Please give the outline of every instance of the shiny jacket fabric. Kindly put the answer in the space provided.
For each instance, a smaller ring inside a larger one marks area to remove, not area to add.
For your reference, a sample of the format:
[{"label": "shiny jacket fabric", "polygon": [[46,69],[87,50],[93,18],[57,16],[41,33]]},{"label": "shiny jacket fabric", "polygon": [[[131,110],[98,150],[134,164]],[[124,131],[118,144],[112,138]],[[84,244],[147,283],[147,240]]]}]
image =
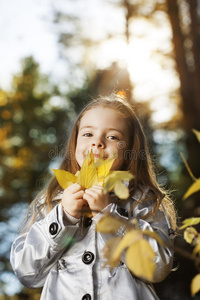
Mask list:
[{"label": "shiny jacket fabric", "polygon": [[[120,265],[112,270],[110,270],[109,266],[103,267],[104,263],[101,251],[110,236],[95,231],[95,226],[102,216],[101,212],[91,220],[87,220],[84,224],[80,221],[74,225],[69,222],[66,218],[63,211],[62,205],[55,201],[55,206],[47,215],[44,209],[40,211],[37,221],[31,227],[29,231],[19,235],[12,245],[11,254],[11,264],[16,275],[23,285],[30,288],[34,288],[43,287],[41,300],[125,300],[147,300],[159,299],[155,293],[152,285],[141,280],[132,275],[126,266],[125,261],[121,261]],[[141,229],[155,230],[165,242],[168,238],[168,227],[166,217],[162,210],[158,210],[154,216],[150,216],[144,220],[140,218],[151,210],[153,204],[152,200],[144,201],[140,201],[133,211],[127,215],[134,202],[141,198],[141,193],[138,189],[130,199],[121,201],[118,203],[111,203],[103,210],[106,212],[111,212],[123,218],[137,218]],[[149,242],[151,246],[156,254],[156,270],[154,278],[154,282],[162,281],[168,275],[171,270],[173,258],[173,254],[171,250],[160,245],[153,239],[149,238]],[[41,199],[38,204],[37,209],[39,209],[43,200]],[[124,234],[123,230],[119,230],[118,235]],[[61,194],[57,199],[61,198]]]}]

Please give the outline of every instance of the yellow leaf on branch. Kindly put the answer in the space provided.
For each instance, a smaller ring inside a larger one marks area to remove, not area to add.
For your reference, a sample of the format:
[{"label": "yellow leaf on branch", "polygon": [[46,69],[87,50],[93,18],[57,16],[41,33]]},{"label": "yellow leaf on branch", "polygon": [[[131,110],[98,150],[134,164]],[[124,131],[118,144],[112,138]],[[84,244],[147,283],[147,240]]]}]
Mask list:
[{"label": "yellow leaf on branch", "polygon": [[196,137],[200,143],[200,131],[195,130],[197,129],[192,129],[193,133],[197,136]]},{"label": "yellow leaf on branch", "polygon": [[161,245],[163,246],[165,245],[164,242],[155,231],[150,231],[149,229],[145,229],[147,230],[142,231],[143,235],[154,239]]},{"label": "yellow leaf on branch", "polygon": [[193,251],[193,252],[195,255],[199,255],[200,257],[200,234],[198,234],[198,236],[195,240],[195,245],[196,245]]},{"label": "yellow leaf on branch", "polygon": [[188,227],[184,232],[184,239],[185,239],[187,243],[191,244],[193,241],[198,235],[198,233],[195,228],[191,227]]},{"label": "yellow leaf on branch", "polygon": [[134,275],[142,278],[145,280],[152,281],[153,279],[155,269],[155,265],[154,261],[155,255],[149,243],[146,239],[146,237],[156,239],[161,245],[165,245],[161,239],[155,232],[151,232],[148,230],[143,231],[138,227],[135,224],[131,225],[127,221],[121,220],[117,217],[113,215],[107,215],[100,220],[97,225],[96,230],[103,233],[112,234],[123,231],[126,234],[111,238],[106,244],[103,250],[104,256],[106,260],[105,264],[108,264],[112,269],[119,265],[120,261],[125,257],[125,261],[127,266]]},{"label": "yellow leaf on branch", "polygon": [[194,298],[195,294],[200,291],[200,274],[197,274],[193,279],[191,285],[191,293]]},{"label": "yellow leaf on branch", "polygon": [[189,188],[185,194],[183,198],[183,200],[184,200],[190,196],[191,195],[195,193],[200,190],[200,178],[196,180]]},{"label": "yellow leaf on branch", "polygon": [[137,230],[131,229],[133,230],[128,231],[121,239],[121,240],[117,246],[113,254],[111,261],[111,262],[115,263],[114,262],[119,260],[124,250],[125,250],[129,247],[139,239],[142,237],[141,233]]},{"label": "yellow leaf on branch", "polygon": [[98,231],[102,233],[115,233],[119,230],[121,226],[124,226],[124,222],[120,220],[121,219],[115,217],[110,214],[111,215],[107,215],[101,218],[99,222],[97,223],[96,227],[96,231]]},{"label": "yellow leaf on branch", "polygon": [[189,218],[184,220],[183,223],[183,224],[179,229],[181,230],[187,227],[199,224],[200,222],[200,217],[192,217],[194,218]]},{"label": "yellow leaf on branch", "polygon": [[117,236],[110,238],[107,242],[103,250],[103,254],[105,259],[106,259],[104,266],[108,264],[110,266],[111,270],[115,267],[119,265],[121,257],[120,256],[113,260],[113,255],[116,249],[116,248],[120,242],[122,238],[121,236]]},{"label": "yellow leaf on branch", "polygon": [[135,276],[139,277],[151,282],[153,279],[154,274],[155,270],[155,265],[154,260],[156,255],[155,254],[148,242],[148,241],[144,239],[140,239],[128,248],[126,254],[125,258],[127,266],[130,270]]}]

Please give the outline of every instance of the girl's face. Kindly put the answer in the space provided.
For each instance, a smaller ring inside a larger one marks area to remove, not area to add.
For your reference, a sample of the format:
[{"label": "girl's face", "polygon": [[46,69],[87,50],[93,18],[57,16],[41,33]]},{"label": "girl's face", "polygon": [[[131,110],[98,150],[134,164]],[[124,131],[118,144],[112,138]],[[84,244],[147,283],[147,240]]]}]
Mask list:
[{"label": "girl's face", "polygon": [[129,134],[127,125],[125,120],[122,116],[117,110],[110,108],[96,107],[86,112],[81,119],[79,129],[77,140],[76,151],[75,155],[78,163],[80,167],[81,167],[84,160],[88,153],[93,150],[95,161],[99,158],[103,150],[103,159],[112,158],[114,154],[117,154],[117,157],[114,162],[111,169],[114,170],[120,170],[123,166],[126,157],[125,152],[128,148],[129,144]]}]

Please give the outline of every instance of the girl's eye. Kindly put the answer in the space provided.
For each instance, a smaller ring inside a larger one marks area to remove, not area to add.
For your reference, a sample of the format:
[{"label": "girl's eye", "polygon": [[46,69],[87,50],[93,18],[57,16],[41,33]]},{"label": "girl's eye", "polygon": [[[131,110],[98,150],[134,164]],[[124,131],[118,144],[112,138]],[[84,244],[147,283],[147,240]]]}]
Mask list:
[{"label": "girl's eye", "polygon": [[91,137],[93,135],[90,133],[84,133],[83,136],[87,137]]},{"label": "girl's eye", "polygon": [[116,136],[112,135],[113,136],[109,136],[108,139],[114,140],[118,140],[120,139]]}]

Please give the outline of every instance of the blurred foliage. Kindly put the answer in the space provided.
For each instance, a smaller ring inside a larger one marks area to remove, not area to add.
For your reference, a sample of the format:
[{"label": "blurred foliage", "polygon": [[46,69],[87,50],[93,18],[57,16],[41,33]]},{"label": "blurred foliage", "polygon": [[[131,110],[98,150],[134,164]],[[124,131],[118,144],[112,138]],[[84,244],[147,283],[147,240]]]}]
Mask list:
[{"label": "blurred foliage", "polygon": [[25,216],[25,212],[27,205],[34,197],[37,191],[47,182],[49,175],[48,169],[49,163],[54,163],[59,160],[61,148],[67,137],[68,132],[67,127],[75,114],[70,101],[66,96],[61,94],[58,87],[52,85],[48,77],[40,74],[38,65],[31,56],[22,61],[22,72],[13,78],[13,87],[11,91],[0,90],[0,136],[1,140],[0,147],[0,239],[1,244],[0,255],[1,284],[0,288],[4,289],[8,279],[8,275],[6,270],[11,270],[9,262],[9,251],[10,247],[20,223]]},{"label": "blurred foliage", "polygon": [[[40,176],[47,168],[51,159],[51,151],[55,150],[55,146],[61,144],[66,133],[63,130],[69,122],[70,118],[70,101],[61,95],[57,87],[51,87],[48,78],[40,75],[37,63],[31,57],[24,60],[22,73],[13,79],[13,90],[8,93],[0,89],[0,113],[1,117],[0,132],[1,139],[0,150],[0,169],[1,183],[0,187],[1,201],[0,205],[4,206],[16,202],[16,198],[22,201],[29,201],[34,197],[35,185],[35,178],[39,178]],[[2,220],[5,218],[1,216]]]}]

